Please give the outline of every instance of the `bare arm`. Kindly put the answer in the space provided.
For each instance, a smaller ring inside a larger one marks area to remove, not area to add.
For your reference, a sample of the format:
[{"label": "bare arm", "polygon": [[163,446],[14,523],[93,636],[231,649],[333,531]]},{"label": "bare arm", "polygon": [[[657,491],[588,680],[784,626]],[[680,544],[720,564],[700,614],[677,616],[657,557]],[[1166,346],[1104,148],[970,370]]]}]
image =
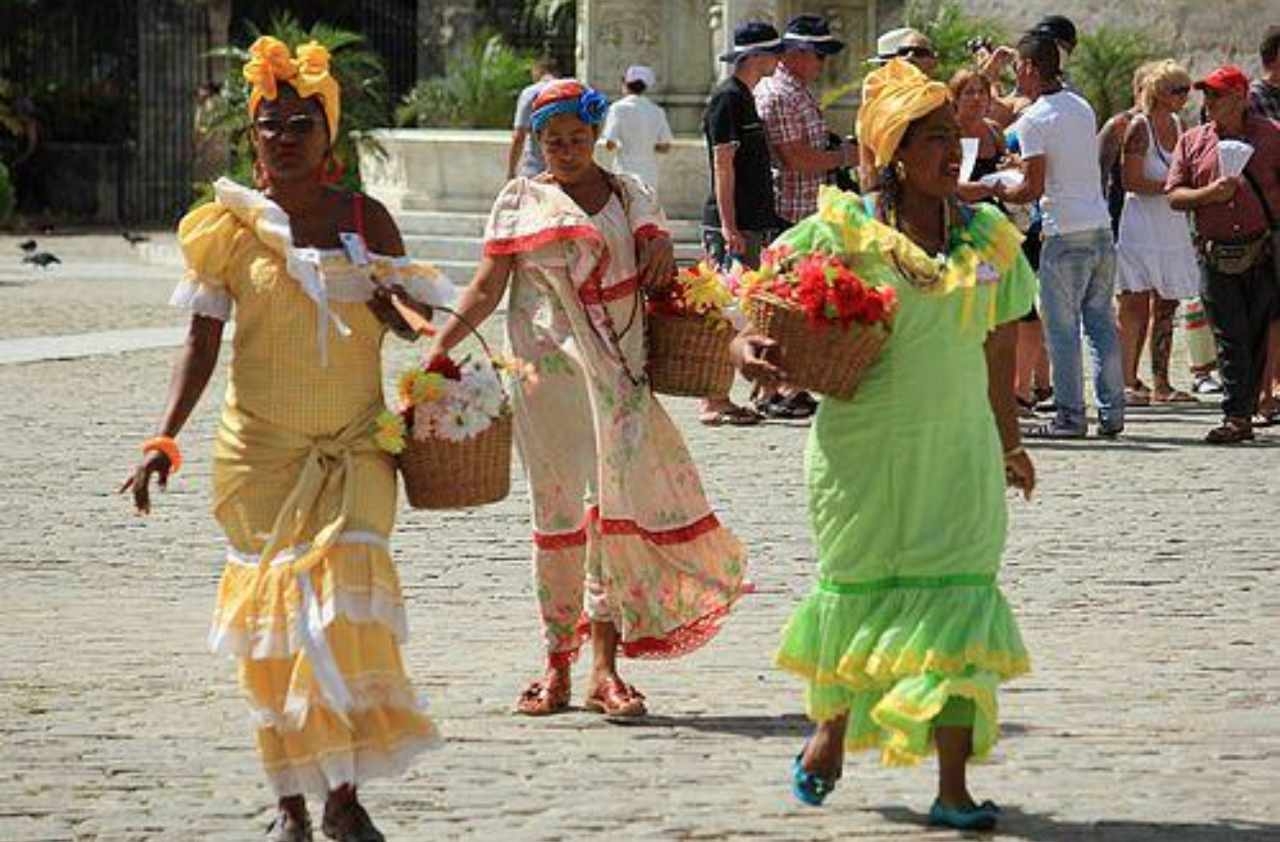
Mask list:
[{"label": "bare arm", "polygon": [[[191,321],[187,338],[175,361],[171,376],[166,408],[155,430],[157,436],[177,437],[200,399],[216,367],[224,325],[220,320],[195,314]],[[157,475],[160,487],[165,488],[172,466],[166,454],[154,451],[146,454],[131,476],[120,488],[120,493],[132,489],[137,512],[146,514],[150,511],[149,485],[151,474]]]},{"label": "bare arm", "polygon": [[458,316],[452,316],[433,342],[428,355],[428,359],[447,353],[469,335],[468,324],[478,329],[481,323],[491,315],[501,302],[506,290],[514,260],[512,255],[485,256],[481,262],[472,280],[462,295],[458,307]]},{"label": "bare arm", "polygon": [[528,130],[523,128],[518,128],[513,131],[512,138],[508,154],[507,171],[506,177],[509,180],[515,177],[528,135]]},{"label": "bare arm", "polygon": [[1146,177],[1144,159],[1149,146],[1149,139],[1145,124],[1136,120],[1130,122],[1125,136],[1122,161],[1122,185],[1126,191],[1148,195],[1164,195],[1164,182]]},{"label": "bare arm", "polygon": [[1009,189],[1001,186],[994,189],[996,197],[1012,204],[1029,204],[1041,198],[1044,193],[1046,162],[1044,155],[1022,160],[1023,184],[1015,189]]},{"label": "bare arm", "polygon": [[860,191],[865,194],[879,188],[879,179],[875,165],[874,152],[867,146],[859,144],[859,158],[858,171]]},{"label": "bare arm", "polygon": [[1005,457],[1006,476],[1009,483],[1018,487],[1029,498],[1035,487],[1034,467],[1029,457],[1022,448],[1015,391],[1017,336],[1017,322],[1009,322],[999,326],[989,334],[984,346],[988,377],[988,397]]},{"label": "bare arm", "polygon": [[1127,127],[1127,118],[1123,112],[1109,119],[1103,126],[1098,135],[1099,161],[1103,192],[1106,192],[1112,168],[1121,155]]},{"label": "bare arm", "polygon": [[726,248],[730,254],[741,254],[746,249],[736,223],[735,182],[733,163],[736,152],[736,144],[721,144],[714,147],[715,189],[716,199],[721,222],[721,230],[726,242]]},{"label": "bare arm", "polygon": [[1207,186],[1196,188],[1184,186],[1175,188],[1168,193],[1171,207],[1177,211],[1190,211],[1204,206],[1228,202],[1233,198],[1241,183],[1240,177],[1224,178],[1216,180]]},{"label": "bare arm", "polygon": [[[432,314],[429,306],[412,298],[401,284],[384,285],[378,284],[367,306],[379,319],[399,337],[408,341],[415,341],[422,331],[427,331]],[[391,257],[402,257],[405,253],[404,244],[396,223],[384,206],[376,200],[366,196],[364,200],[367,245],[372,252]]]},{"label": "bare arm", "polygon": [[849,147],[842,145],[838,150],[828,150],[816,149],[803,140],[775,145],[774,150],[786,170],[804,173],[824,173],[849,164]]}]

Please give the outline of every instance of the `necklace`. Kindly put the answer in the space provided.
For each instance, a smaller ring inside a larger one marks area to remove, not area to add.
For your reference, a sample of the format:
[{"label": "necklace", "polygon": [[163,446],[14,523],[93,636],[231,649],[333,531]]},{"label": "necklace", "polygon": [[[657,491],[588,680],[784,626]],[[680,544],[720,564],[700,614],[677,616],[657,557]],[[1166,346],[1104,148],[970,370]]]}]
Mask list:
[{"label": "necklace", "polygon": [[[949,202],[943,202],[942,207],[942,252],[931,256],[923,249],[913,242],[903,229],[899,215],[894,207],[888,208],[887,221],[898,235],[888,252],[890,259],[898,273],[914,286],[921,289],[931,288],[942,281],[946,273],[951,237],[951,215]],[[904,263],[903,247],[897,240],[906,240],[905,248],[909,249],[914,245],[926,257],[922,260],[913,258]]]}]

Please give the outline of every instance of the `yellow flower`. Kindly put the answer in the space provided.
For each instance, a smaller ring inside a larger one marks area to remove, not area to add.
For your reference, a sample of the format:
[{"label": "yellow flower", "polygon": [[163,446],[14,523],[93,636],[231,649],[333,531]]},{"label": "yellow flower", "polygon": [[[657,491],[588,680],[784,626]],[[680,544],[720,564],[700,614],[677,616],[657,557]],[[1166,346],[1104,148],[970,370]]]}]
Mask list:
[{"label": "yellow flower", "polygon": [[406,427],[403,419],[400,415],[385,410],[376,417],[373,437],[376,445],[381,449],[393,454],[398,454],[404,450]]},{"label": "yellow flower", "polygon": [[398,383],[398,393],[402,407],[406,408],[437,401],[444,397],[446,388],[445,379],[441,374],[414,369],[404,372],[400,377]]}]

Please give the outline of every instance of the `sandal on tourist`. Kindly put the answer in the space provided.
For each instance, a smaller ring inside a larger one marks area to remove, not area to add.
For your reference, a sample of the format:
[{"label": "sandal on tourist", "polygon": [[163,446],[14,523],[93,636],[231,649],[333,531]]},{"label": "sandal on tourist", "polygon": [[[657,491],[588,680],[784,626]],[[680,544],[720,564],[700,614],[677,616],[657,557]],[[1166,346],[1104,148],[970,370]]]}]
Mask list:
[{"label": "sandal on tourist", "polygon": [[759,424],[763,419],[760,414],[748,407],[734,406],[732,408],[705,413],[699,416],[699,421],[706,426],[716,427],[725,425],[732,426],[753,426]]},{"label": "sandal on tourist", "polygon": [[775,394],[770,397],[756,402],[755,408],[758,413],[766,418],[777,420],[802,420],[810,417],[815,413],[816,405],[810,406],[808,402],[779,394]]},{"label": "sandal on tourist", "polygon": [[367,812],[359,802],[353,799],[336,808],[326,804],[322,828],[325,835],[336,842],[385,842],[385,837],[375,826]]},{"label": "sandal on tourist", "polygon": [[827,778],[804,769],[803,758],[809,742],[806,742],[800,753],[795,758],[792,765],[792,793],[798,800],[807,805],[820,808],[828,795],[835,789],[840,776],[838,775],[833,778]]},{"label": "sandal on tourist", "polygon": [[1125,397],[1126,405],[1132,407],[1137,407],[1148,406],[1152,401],[1152,395],[1150,391],[1143,386],[1125,387]]},{"label": "sandal on tourist", "polygon": [[313,838],[312,828],[309,816],[304,814],[300,819],[288,811],[280,809],[267,828],[267,842],[312,842]]},{"label": "sandal on tourist", "polygon": [[1250,421],[1246,419],[1228,418],[1219,426],[1209,431],[1203,440],[1209,444],[1233,444],[1255,440]]},{"label": "sandal on tourist", "polygon": [[608,680],[596,687],[587,698],[584,704],[586,710],[603,714],[610,717],[627,718],[644,716],[647,712],[644,702],[645,696],[635,688],[615,677]]},{"label": "sandal on tourist", "polygon": [[935,800],[929,812],[928,822],[931,826],[946,827],[958,830],[992,830],[997,824],[999,809],[994,803],[988,801],[968,808],[956,808],[944,806],[940,800]]},{"label": "sandal on tourist", "polygon": [[1192,391],[1196,394],[1205,395],[1221,394],[1223,391],[1221,384],[1216,377],[1211,374],[1197,374],[1194,379]]},{"label": "sandal on tourist", "polygon": [[534,679],[523,691],[516,705],[516,712],[529,716],[546,716],[568,709],[571,696],[571,686],[566,682],[553,684],[540,679]]},{"label": "sandal on tourist", "polygon": [[1193,395],[1185,391],[1177,389],[1174,389],[1168,392],[1153,391],[1150,398],[1151,404],[1175,404],[1179,403],[1190,404],[1195,404],[1199,403],[1198,399]]}]

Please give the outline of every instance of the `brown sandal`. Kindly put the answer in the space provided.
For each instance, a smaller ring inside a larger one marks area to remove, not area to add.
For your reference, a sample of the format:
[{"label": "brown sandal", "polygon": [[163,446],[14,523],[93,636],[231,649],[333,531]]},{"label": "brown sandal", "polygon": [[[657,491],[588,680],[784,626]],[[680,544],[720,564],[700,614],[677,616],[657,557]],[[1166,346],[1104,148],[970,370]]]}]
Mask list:
[{"label": "brown sandal", "polygon": [[1251,425],[1248,419],[1227,418],[1223,424],[1209,431],[1204,440],[1209,444],[1234,444],[1255,440]]},{"label": "brown sandal", "polygon": [[554,685],[546,682],[542,679],[534,679],[521,694],[516,706],[516,712],[528,716],[545,716],[557,713],[568,709],[571,695],[571,688],[567,683],[562,686],[558,683]]},{"label": "brown sandal", "polygon": [[595,688],[583,704],[587,710],[612,717],[627,718],[644,716],[647,712],[644,702],[645,696],[634,687],[618,679],[614,678]]}]

